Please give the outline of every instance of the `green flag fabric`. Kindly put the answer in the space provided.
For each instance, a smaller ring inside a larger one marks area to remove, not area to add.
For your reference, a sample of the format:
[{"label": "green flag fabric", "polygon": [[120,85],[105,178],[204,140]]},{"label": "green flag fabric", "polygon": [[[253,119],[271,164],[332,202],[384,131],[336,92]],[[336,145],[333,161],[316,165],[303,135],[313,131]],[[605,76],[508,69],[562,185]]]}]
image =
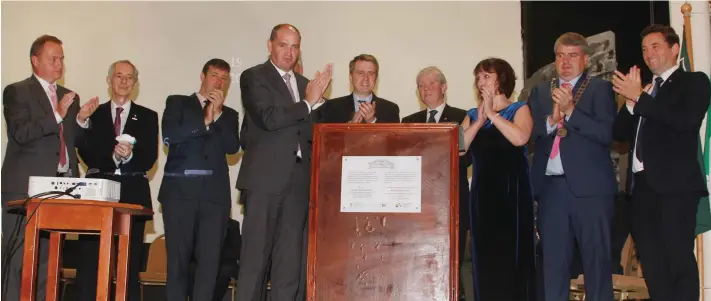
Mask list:
[{"label": "green flag fabric", "polygon": [[[709,113],[707,109],[705,137],[699,136],[698,157],[699,164],[706,182],[708,182],[709,174],[710,153],[709,151],[711,148],[709,144],[711,135],[711,121]],[[697,209],[696,224],[696,235],[698,235],[711,230],[711,205],[708,197],[702,197],[699,202]],[[691,67],[686,39],[685,28],[684,30],[681,48],[679,56],[679,63],[681,68],[686,71],[692,71]],[[704,147],[702,151],[702,138]]]}]

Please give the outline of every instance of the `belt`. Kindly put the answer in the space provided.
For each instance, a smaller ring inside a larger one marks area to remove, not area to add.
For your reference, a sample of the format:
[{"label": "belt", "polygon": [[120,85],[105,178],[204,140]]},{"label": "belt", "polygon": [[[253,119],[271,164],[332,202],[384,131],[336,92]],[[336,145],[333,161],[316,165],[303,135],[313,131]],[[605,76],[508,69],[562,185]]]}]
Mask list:
[{"label": "belt", "polygon": [[561,175],[546,175],[547,177],[554,178],[565,178],[565,175],[563,174]]},{"label": "belt", "polygon": [[171,172],[166,172],[165,171],[164,176],[175,177],[194,177],[205,176],[209,176],[213,174],[213,170],[185,170],[185,171],[181,173]]},{"label": "belt", "polygon": [[56,175],[56,177],[64,177],[66,176],[68,172],[57,172]]}]

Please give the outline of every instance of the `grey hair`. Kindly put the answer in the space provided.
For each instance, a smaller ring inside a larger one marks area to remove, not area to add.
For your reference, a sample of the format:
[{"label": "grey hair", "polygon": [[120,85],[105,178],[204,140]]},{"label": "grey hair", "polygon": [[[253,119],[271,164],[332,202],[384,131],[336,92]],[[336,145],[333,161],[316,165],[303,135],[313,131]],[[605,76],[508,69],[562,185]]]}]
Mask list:
[{"label": "grey hair", "polygon": [[138,77],[139,73],[138,70],[135,65],[128,60],[120,60],[111,64],[108,71],[108,75],[109,77],[113,76],[113,75],[115,71],[115,67],[117,64],[124,63],[129,64],[133,69],[133,71],[134,81],[138,82]]},{"label": "grey hair", "polygon": [[421,77],[427,75],[431,73],[436,73],[439,81],[442,85],[446,84],[447,82],[446,78],[439,68],[435,66],[428,66],[430,67],[423,68],[418,74],[416,78],[416,84],[419,84],[419,81]]},{"label": "grey hair", "polygon": [[563,45],[566,46],[580,46],[584,54],[591,55],[592,51],[587,42],[586,38],[578,33],[572,32],[568,32],[563,34],[555,41],[554,48],[554,53],[556,53],[559,46]]}]

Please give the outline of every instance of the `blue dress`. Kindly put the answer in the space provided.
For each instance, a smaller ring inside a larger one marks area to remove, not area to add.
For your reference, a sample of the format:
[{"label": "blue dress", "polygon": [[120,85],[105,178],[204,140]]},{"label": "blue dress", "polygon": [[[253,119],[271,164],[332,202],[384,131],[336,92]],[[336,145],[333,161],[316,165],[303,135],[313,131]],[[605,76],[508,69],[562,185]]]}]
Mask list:
[{"label": "blue dress", "polygon": [[[470,145],[473,172],[470,197],[470,206],[472,237],[472,254],[475,300],[482,301],[503,300],[507,301],[526,300],[535,300],[535,261],[533,200],[526,146],[516,147],[508,141],[498,129],[487,120]],[[515,102],[499,112],[501,116],[512,122],[518,109],[527,104],[523,102]],[[467,111],[472,124],[477,118],[477,108]]]}]

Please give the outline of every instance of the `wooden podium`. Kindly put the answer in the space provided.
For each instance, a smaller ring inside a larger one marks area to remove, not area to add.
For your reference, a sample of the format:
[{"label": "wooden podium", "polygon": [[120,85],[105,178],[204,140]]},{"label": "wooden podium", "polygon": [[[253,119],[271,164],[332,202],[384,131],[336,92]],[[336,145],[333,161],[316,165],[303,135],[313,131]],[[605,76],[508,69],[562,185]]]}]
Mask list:
[{"label": "wooden podium", "polygon": [[[32,199],[27,206],[27,217],[39,206],[32,218],[27,224],[25,231],[22,277],[21,301],[34,301],[35,297],[39,235],[40,230],[50,231],[46,301],[57,301],[57,288],[61,267],[62,242],[66,233],[100,233],[100,243],[97,288],[97,300],[109,300],[110,284],[114,269],[116,269],[116,301],[125,301],[127,280],[131,221],[132,215],[153,215],[152,211],[139,205],[109,202],[82,200],[46,199],[40,203],[40,199]],[[118,235],[118,256],[114,259],[114,235]],[[9,206],[22,206],[23,201],[12,201]],[[113,264],[115,259],[117,267]]]},{"label": "wooden podium", "polygon": [[[458,300],[458,153],[459,129],[456,124],[317,124],[314,129],[311,194],[309,222],[307,282],[307,301],[329,301],[333,300],[354,301],[407,301]],[[421,156],[421,211],[417,213],[365,213],[341,212],[342,160],[344,156]]]}]

